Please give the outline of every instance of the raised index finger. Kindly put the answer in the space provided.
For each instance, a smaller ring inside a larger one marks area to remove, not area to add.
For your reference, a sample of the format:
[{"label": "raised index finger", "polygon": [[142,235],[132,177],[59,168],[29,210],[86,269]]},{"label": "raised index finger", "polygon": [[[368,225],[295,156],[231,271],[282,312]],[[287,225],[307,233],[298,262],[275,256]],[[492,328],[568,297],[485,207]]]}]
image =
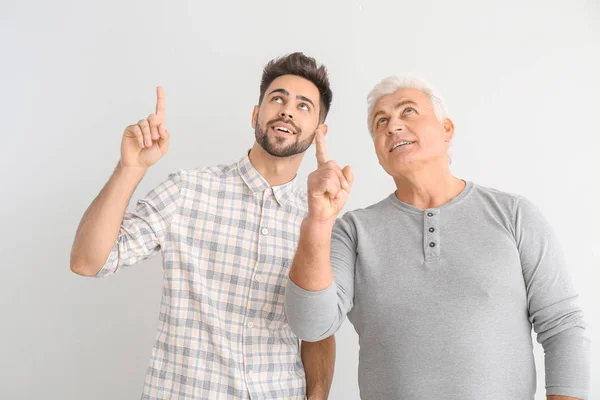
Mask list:
[{"label": "raised index finger", "polygon": [[325,136],[319,129],[316,134],[316,155],[318,166],[320,166],[328,161],[328,157],[325,139]]},{"label": "raised index finger", "polygon": [[164,120],[165,112],[165,94],[163,89],[162,86],[158,86],[156,92],[157,96],[156,111],[156,115],[163,120]]}]

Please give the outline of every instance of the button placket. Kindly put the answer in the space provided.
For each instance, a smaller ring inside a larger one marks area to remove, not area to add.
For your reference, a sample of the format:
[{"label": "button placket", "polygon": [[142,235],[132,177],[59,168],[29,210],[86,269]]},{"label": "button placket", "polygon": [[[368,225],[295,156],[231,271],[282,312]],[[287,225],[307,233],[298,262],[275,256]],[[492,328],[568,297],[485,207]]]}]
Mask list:
[{"label": "button placket", "polygon": [[[260,289],[260,285],[264,278],[258,271],[262,261],[268,253],[269,243],[269,217],[268,212],[269,190],[264,190],[260,206],[261,210],[258,222],[257,253],[257,257],[253,266],[253,271],[251,271],[250,279],[254,282],[249,285],[249,292],[246,301],[245,321],[243,321],[243,333],[244,339],[242,343],[243,349],[242,355],[243,363],[247,366],[246,381],[247,385],[251,385],[253,380],[256,376],[256,372],[253,370],[252,365],[254,358],[246,338],[255,336],[260,328],[260,322],[257,315],[252,310],[256,308],[255,302],[257,296],[252,293]],[[249,393],[252,393],[251,387],[248,386]]]},{"label": "button placket", "polygon": [[424,221],[423,242],[425,258],[425,261],[432,261],[440,258],[440,230],[439,226],[440,212],[438,209],[430,209],[424,211]]},{"label": "button placket", "polygon": [[[272,196],[272,190],[270,189],[266,189],[263,191],[262,206],[263,212],[268,209],[267,203],[270,201],[270,197]],[[263,237],[269,235],[269,231],[268,224],[263,214],[263,218],[261,218],[260,233]]]}]

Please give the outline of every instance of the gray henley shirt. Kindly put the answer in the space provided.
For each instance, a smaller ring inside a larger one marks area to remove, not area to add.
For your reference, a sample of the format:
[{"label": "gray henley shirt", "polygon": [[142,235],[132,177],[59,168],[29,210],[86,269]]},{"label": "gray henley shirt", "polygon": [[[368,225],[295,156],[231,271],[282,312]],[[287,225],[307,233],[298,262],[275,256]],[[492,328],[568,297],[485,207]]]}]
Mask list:
[{"label": "gray henley shirt", "polygon": [[406,400],[458,399],[465,400],[530,400],[534,398],[536,379],[531,333],[532,326],[545,351],[546,385],[547,393],[587,399],[589,380],[589,340],[585,333],[585,323],[555,234],[540,212],[526,199],[467,182],[465,189],[454,199],[441,207],[422,210],[398,200],[394,194],[367,208],[349,212],[337,220],[332,233],[331,264],[334,271],[334,283],[327,289],[317,292],[306,291],[290,281],[286,289],[285,312],[293,331],[303,340],[316,341],[327,337],[337,331],[347,315],[359,337],[359,386],[362,400],[401,399]]}]

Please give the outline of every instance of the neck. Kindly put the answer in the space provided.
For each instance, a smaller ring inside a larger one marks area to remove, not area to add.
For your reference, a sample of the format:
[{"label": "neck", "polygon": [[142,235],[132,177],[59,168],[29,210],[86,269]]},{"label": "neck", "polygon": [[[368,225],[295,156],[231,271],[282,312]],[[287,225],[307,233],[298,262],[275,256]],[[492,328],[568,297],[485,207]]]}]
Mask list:
[{"label": "neck", "polygon": [[289,182],[295,178],[299,167],[303,157],[303,153],[288,157],[276,157],[269,154],[256,141],[254,144],[250,152],[249,157],[252,164],[260,174],[271,186],[278,186]]},{"label": "neck", "polygon": [[455,197],[464,189],[466,185],[464,181],[452,175],[446,160],[428,165],[421,165],[417,168],[412,167],[402,171],[398,175],[393,177],[397,188],[395,194],[398,199],[421,209],[437,208],[447,203]]}]

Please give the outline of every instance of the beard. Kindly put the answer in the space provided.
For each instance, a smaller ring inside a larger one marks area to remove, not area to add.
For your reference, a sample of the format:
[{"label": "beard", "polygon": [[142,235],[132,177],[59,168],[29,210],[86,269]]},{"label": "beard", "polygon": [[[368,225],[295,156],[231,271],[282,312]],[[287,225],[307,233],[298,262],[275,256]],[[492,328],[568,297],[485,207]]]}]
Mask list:
[{"label": "beard", "polygon": [[[303,153],[309,148],[313,141],[316,133],[316,131],[304,140],[299,140],[299,136],[301,135],[301,130],[294,125],[292,121],[286,121],[280,118],[270,121],[265,124],[265,129],[263,130],[258,122],[257,122],[255,130],[255,136],[256,140],[266,152],[272,156],[281,158],[288,157]],[[294,142],[287,145],[282,144],[287,140],[287,138],[273,135],[270,138],[268,130],[269,130],[269,126],[277,122],[283,122],[292,125],[296,132]]]}]

